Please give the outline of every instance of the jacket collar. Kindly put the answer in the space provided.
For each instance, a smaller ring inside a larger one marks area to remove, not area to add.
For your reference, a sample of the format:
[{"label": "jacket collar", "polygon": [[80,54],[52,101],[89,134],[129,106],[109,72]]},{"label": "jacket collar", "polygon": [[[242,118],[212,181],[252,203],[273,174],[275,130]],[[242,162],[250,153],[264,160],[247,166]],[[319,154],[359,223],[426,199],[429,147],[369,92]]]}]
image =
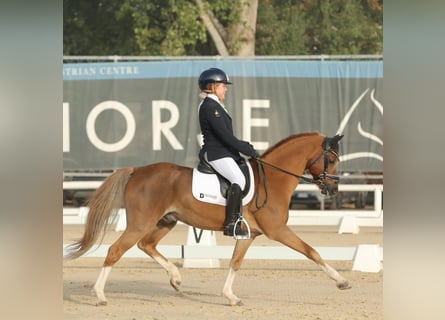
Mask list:
[{"label": "jacket collar", "polygon": [[218,102],[218,103],[225,111],[230,118],[230,115],[228,111],[225,106],[224,106],[216,95],[212,93],[210,93],[206,95],[208,96],[206,97],[210,98],[215,101]]}]

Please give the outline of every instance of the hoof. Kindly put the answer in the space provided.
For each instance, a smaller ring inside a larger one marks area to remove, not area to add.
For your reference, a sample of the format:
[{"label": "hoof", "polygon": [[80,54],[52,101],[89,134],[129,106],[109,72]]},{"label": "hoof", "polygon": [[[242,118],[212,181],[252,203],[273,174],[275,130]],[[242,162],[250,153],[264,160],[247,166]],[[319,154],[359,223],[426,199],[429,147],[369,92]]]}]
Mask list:
[{"label": "hoof", "polygon": [[239,306],[243,306],[244,304],[241,300],[237,300],[235,301],[231,301],[230,305],[233,307]]},{"label": "hoof", "polygon": [[173,288],[177,291],[180,291],[181,281],[170,280],[170,283]]},{"label": "hoof", "polygon": [[96,303],[96,306],[106,306],[107,305],[107,301],[100,301]]},{"label": "hoof", "polygon": [[348,281],[344,281],[344,282],[337,284],[337,288],[341,290],[351,289],[352,288]]}]

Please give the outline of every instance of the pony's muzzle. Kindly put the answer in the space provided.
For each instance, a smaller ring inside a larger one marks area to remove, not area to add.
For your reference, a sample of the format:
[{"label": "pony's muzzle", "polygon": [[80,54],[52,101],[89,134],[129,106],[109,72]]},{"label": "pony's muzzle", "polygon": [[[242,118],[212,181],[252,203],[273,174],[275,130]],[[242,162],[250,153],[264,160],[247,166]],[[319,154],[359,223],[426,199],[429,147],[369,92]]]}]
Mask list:
[{"label": "pony's muzzle", "polygon": [[324,195],[328,195],[332,196],[337,194],[338,192],[338,185],[339,184],[335,183],[328,184],[323,181],[320,181],[316,183],[320,189],[321,193]]},{"label": "pony's muzzle", "polygon": [[325,184],[323,189],[322,190],[322,194],[327,194],[333,196],[331,195],[336,195],[338,192],[338,185],[337,183],[334,183],[330,184]]}]

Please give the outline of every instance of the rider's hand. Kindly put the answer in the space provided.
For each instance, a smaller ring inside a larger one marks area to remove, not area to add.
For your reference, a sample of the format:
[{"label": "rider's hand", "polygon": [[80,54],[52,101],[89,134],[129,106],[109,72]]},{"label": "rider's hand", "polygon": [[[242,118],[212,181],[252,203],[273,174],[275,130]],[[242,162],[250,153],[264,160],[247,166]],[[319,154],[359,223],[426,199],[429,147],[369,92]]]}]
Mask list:
[{"label": "rider's hand", "polygon": [[249,156],[254,159],[260,158],[259,157],[259,155],[255,149],[254,148]]}]

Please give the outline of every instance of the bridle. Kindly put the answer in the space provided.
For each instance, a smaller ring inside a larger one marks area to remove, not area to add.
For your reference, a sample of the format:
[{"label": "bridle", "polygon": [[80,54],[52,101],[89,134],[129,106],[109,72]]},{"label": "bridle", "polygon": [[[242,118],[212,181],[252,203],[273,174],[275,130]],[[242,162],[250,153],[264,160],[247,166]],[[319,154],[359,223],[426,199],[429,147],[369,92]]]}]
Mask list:
[{"label": "bridle", "polygon": [[[339,176],[335,175],[328,174],[329,161],[329,154],[333,154],[337,160],[339,160],[339,156],[338,152],[334,150],[329,146],[327,137],[325,139],[322,145],[323,149],[322,153],[313,161],[307,166],[306,170],[310,171],[311,167],[315,165],[323,158],[324,160],[324,166],[323,173],[311,178],[296,174],[284,169],[267,162],[259,158],[255,159],[258,163],[259,179],[258,178],[256,197],[256,206],[258,210],[264,207],[267,203],[267,197],[268,199],[267,190],[267,178],[264,173],[264,169],[263,165],[266,165],[286,174],[287,174],[307,182],[316,184],[321,190],[322,194],[327,194],[328,185],[325,180],[331,180],[339,182]],[[259,191],[258,187],[262,179],[264,182],[264,187],[266,195],[263,204],[258,205]]]},{"label": "bridle", "polygon": [[327,139],[325,139],[323,143],[323,151],[307,168],[310,172],[310,168],[314,165],[319,162],[322,157],[324,158],[324,168],[323,173],[315,177],[312,181],[313,182],[317,184],[321,183],[319,182],[325,183],[326,180],[333,180],[338,182],[340,178],[336,175],[334,175],[328,174],[329,158],[329,154],[332,153],[335,157],[338,161],[339,160],[339,156],[338,152],[329,147]]}]

